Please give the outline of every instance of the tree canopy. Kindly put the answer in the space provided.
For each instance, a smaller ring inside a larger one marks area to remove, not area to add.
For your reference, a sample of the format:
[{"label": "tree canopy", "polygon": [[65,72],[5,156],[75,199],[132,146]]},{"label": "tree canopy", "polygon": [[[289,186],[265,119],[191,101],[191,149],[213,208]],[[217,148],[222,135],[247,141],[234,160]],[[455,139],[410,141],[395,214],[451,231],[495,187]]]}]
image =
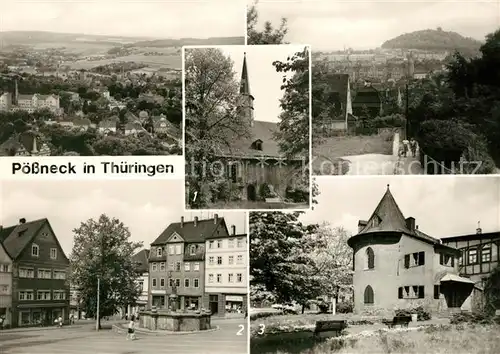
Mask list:
[{"label": "tree canopy", "polygon": [[247,45],[270,44],[284,44],[284,39],[288,31],[286,18],[282,18],[279,27],[274,27],[270,21],[265,21],[262,31],[257,29],[259,17],[257,7],[258,1],[255,1],[253,5],[249,6],[247,10]]},{"label": "tree canopy", "polygon": [[99,321],[102,317],[114,315],[121,308],[129,304],[134,305],[141,292],[136,282],[138,277],[137,267],[132,260],[132,256],[141,247],[143,243],[132,242],[129,230],[121,221],[103,214],[97,220],[89,219],[73,230],[75,236],[72,252],[70,257],[71,265],[70,281],[79,290],[82,301],[82,308],[88,316],[96,317],[97,301],[97,288],[98,278],[100,281],[100,296]]}]

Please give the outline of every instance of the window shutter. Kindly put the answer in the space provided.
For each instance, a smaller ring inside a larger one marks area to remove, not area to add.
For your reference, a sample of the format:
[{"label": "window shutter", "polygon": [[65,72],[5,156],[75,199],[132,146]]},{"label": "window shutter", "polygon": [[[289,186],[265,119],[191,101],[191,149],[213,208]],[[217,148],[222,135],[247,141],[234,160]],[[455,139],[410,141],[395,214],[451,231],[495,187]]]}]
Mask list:
[{"label": "window shutter", "polygon": [[410,260],[410,255],[408,254],[409,255],[405,255],[404,260],[404,266],[405,268],[409,268]]},{"label": "window shutter", "polygon": [[418,293],[418,298],[422,299],[425,298],[424,287],[425,286],[419,286]]},{"label": "window shutter", "polygon": [[440,296],[439,285],[434,285],[434,299],[439,299]]},{"label": "window shutter", "polygon": [[398,290],[398,299],[403,299],[403,287],[399,287]]},{"label": "window shutter", "polygon": [[419,252],[419,265],[425,265],[425,252]]}]

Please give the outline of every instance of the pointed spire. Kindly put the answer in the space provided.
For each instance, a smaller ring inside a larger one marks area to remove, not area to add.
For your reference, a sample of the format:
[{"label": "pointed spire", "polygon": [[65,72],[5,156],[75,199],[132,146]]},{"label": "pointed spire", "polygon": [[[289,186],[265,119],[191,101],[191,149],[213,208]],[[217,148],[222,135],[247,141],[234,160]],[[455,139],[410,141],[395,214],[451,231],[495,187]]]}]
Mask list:
[{"label": "pointed spire", "polygon": [[240,94],[251,95],[249,82],[248,78],[249,79],[248,71],[246,57],[246,52],[244,52],[243,64],[242,71],[240,87]]}]

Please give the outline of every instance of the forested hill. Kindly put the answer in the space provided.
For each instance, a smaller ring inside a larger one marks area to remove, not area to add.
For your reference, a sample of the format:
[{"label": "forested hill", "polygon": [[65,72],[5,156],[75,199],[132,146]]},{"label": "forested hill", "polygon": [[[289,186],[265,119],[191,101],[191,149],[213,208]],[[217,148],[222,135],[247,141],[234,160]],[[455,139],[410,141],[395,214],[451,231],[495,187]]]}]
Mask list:
[{"label": "forested hill", "polygon": [[456,50],[470,52],[478,52],[482,43],[476,39],[464,37],[458,33],[449,31],[444,31],[439,28],[437,30],[427,29],[403,34],[386,41],[382,44],[382,48],[389,49],[408,49],[429,50],[452,51]]}]

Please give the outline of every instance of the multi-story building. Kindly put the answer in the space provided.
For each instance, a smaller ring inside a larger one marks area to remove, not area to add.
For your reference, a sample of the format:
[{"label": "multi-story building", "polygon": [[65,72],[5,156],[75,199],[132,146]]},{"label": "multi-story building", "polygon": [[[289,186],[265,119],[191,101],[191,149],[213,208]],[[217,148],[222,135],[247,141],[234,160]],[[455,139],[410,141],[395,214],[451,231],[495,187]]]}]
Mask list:
[{"label": "multi-story building", "polygon": [[26,326],[43,323],[51,323],[60,316],[67,322],[70,310],[70,291],[67,279],[69,268],[69,261],[60,245],[58,240],[47,218],[27,222],[25,218],[21,218],[18,224],[4,228],[0,228],[0,240],[5,250],[12,260],[12,292],[11,318],[13,327]]},{"label": "multi-story building", "polygon": [[135,314],[142,310],[146,308],[148,301],[149,279],[149,249],[143,249],[133,256],[133,260],[137,267],[138,276],[137,283],[138,287],[141,291],[138,299],[134,305],[129,305],[127,309],[127,314]]},{"label": "multi-story building", "polygon": [[471,234],[442,238],[441,240],[443,244],[459,249],[460,255],[458,262],[458,269],[460,276],[466,277],[474,282],[474,287],[473,296],[467,299],[462,308],[467,310],[478,311],[482,310],[484,303],[483,291],[485,283],[492,272],[500,263],[500,232],[495,232],[483,233],[479,224],[475,234]]},{"label": "multi-story building", "polygon": [[17,104],[11,108],[14,110],[22,110],[27,112],[32,113],[38,110],[45,109],[49,110],[55,114],[59,114],[60,110],[60,105],[59,96],[53,95],[44,95],[38,94],[28,95],[20,94],[17,98]]},{"label": "multi-story building", "polygon": [[[3,245],[0,237],[0,316],[3,320],[3,326],[9,326],[12,322],[12,260]],[[0,235],[2,235],[2,230],[0,226]]]},{"label": "multi-story building", "polygon": [[149,305],[159,308],[180,309],[197,309],[202,308],[205,285],[205,239],[214,235],[229,236],[224,219],[215,214],[214,218],[202,220],[195,217],[193,221],[186,222],[183,216],[180,222],[170,224],[151,245],[149,260]]},{"label": "multi-story building", "polygon": [[210,236],[206,238],[205,288],[204,307],[209,308],[213,314],[224,315],[225,313],[238,312],[244,312],[247,308],[248,285],[247,272],[248,263],[247,258],[248,245],[247,240],[247,235],[243,234],[236,234],[236,229],[233,224],[231,234],[226,235],[216,234]]},{"label": "multi-story building", "polygon": [[455,248],[443,244],[440,240],[430,236],[419,230],[412,216],[405,219],[388,187],[386,192],[368,221],[359,221],[359,232],[348,240],[348,245],[354,249],[353,258],[354,311],[358,313],[378,311],[390,311],[415,305],[422,305],[434,312],[447,312],[459,309],[471,294],[475,284],[469,279],[459,276],[458,271],[458,261],[461,252]]},{"label": "multi-story building", "polygon": [[7,92],[4,92],[0,97],[0,111],[10,111],[10,110],[12,106],[12,97],[11,93]]}]

